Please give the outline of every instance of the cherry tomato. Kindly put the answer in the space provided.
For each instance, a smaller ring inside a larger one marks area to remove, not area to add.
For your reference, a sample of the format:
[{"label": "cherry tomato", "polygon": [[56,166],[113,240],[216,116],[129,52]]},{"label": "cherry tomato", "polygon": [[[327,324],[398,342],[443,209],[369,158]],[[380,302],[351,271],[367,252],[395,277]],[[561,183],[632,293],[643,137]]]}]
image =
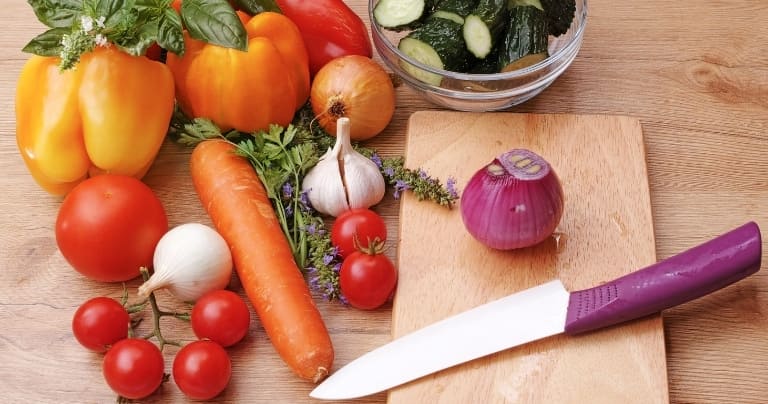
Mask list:
[{"label": "cherry tomato", "polygon": [[56,241],[62,254],[73,268],[89,279],[105,282],[121,282],[137,277],[142,266],[151,267],[154,250],[159,240],[168,229],[168,221],[162,204],[149,187],[139,180],[129,176],[104,174],[89,178],[76,186],[65,198],[60,208],[56,223]]},{"label": "cherry tomato", "polygon": [[98,352],[105,352],[113,344],[120,340],[127,338],[130,319],[129,315],[124,307],[114,299],[106,297],[96,297],[85,302],[78,308],[73,316],[72,323],[73,334],[78,342],[87,349]]},{"label": "cherry tomato", "polygon": [[117,342],[105,355],[103,361],[103,374],[107,383],[111,389],[121,396],[128,399],[139,399],[149,396],[161,385],[164,377],[164,360],[161,352],[155,344],[145,339],[129,338]]},{"label": "cherry tomato", "polygon": [[310,72],[312,76],[329,61],[337,57],[354,54],[368,57],[372,57],[372,49],[366,25],[358,15],[342,0],[277,0],[278,5],[284,14],[292,20],[298,27],[304,40],[309,56]]},{"label": "cherry tomato", "polygon": [[209,400],[220,394],[228,385],[231,375],[231,361],[226,351],[218,343],[207,340],[200,340],[189,343],[179,350],[175,356],[173,363],[173,377],[180,390],[188,397],[195,400]]},{"label": "cherry tomato", "polygon": [[355,239],[359,242],[359,247],[367,248],[371,242],[377,239],[382,242],[386,241],[387,235],[386,225],[383,219],[376,213],[368,209],[351,209],[343,213],[336,218],[331,229],[331,241],[333,245],[337,247],[340,256],[345,257],[358,250]]},{"label": "cherry tomato", "polygon": [[339,275],[339,279],[341,292],[349,304],[356,308],[370,310],[382,306],[391,296],[394,291],[397,281],[397,272],[391,260],[386,256],[380,253],[369,254],[364,252],[356,251],[343,260]]},{"label": "cherry tomato", "polygon": [[207,293],[197,300],[191,312],[191,324],[193,331],[198,338],[211,340],[225,347],[233,345],[241,340],[247,333],[250,321],[250,311],[244,300],[234,292],[227,290],[217,290]]}]

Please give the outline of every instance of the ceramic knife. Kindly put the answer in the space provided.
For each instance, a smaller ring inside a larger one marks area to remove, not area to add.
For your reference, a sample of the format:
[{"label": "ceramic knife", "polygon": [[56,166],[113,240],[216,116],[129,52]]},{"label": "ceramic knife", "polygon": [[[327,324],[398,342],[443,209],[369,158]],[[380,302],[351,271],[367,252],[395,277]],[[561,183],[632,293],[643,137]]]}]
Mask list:
[{"label": "ceramic knife", "polygon": [[310,393],[312,398],[334,400],[358,398],[386,390],[441,370],[526,343],[562,333],[573,335],[595,330],[653,314],[713,292],[757,272],[761,266],[762,246],[760,230],[756,223],[749,222],[724,234],[650,266],[584,290],[568,292],[560,281],[556,280],[501,298],[447,318],[396,339],[356,359],[334,373]]}]

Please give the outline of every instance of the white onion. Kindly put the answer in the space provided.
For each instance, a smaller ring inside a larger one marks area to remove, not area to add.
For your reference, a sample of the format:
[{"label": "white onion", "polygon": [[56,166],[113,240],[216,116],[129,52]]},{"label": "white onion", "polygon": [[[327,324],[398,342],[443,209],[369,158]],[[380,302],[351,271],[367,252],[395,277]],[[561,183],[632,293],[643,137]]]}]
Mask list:
[{"label": "white onion", "polygon": [[154,272],[150,278],[139,287],[138,293],[143,296],[147,296],[152,292],[159,289],[166,289],[179,299],[183,301],[193,302],[209,291],[225,288],[231,279],[233,264],[230,250],[226,242],[220,234],[211,227],[198,223],[188,223],[177,226],[170,230],[161,238],[156,247],[153,259]]}]

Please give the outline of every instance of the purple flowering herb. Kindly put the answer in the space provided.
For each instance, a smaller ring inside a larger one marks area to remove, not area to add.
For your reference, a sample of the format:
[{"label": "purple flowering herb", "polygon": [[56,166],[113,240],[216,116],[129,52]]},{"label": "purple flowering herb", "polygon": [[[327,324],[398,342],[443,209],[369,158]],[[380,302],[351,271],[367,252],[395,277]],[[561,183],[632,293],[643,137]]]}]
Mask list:
[{"label": "purple flowering herb", "polygon": [[426,171],[421,168],[418,169],[418,174],[419,178],[423,180],[428,178],[428,175]]},{"label": "purple flowering herb", "polygon": [[332,263],[335,258],[333,255],[325,254],[323,257],[323,261],[324,265],[328,265]]},{"label": "purple flowering herb", "polygon": [[283,197],[284,199],[288,199],[292,197],[293,193],[293,188],[289,181],[283,184],[282,189]]},{"label": "purple flowering herb", "polygon": [[386,176],[391,178],[392,177],[395,175],[394,168],[390,167],[385,167],[387,168],[384,168],[383,172]]},{"label": "purple flowering herb", "polygon": [[316,234],[317,230],[316,225],[315,223],[311,223],[305,227],[305,230],[307,234],[312,235]]},{"label": "purple flowering herb", "polygon": [[383,164],[381,157],[376,153],[373,153],[370,158],[377,166],[377,167],[382,168]]},{"label": "purple flowering herb", "polygon": [[333,270],[335,273],[339,273],[341,268],[342,264],[340,261],[333,266]]},{"label": "purple flowering herb", "polygon": [[308,190],[304,191],[301,191],[299,198],[299,200],[301,207],[302,211],[309,212],[311,212],[312,209],[308,197]]},{"label": "purple flowering herb", "polygon": [[410,185],[406,182],[403,180],[397,180],[394,185],[394,192],[393,196],[396,200],[397,199],[399,198],[401,193],[409,189],[410,189]]},{"label": "purple flowering herb", "polygon": [[458,192],[456,189],[456,179],[453,177],[448,177],[448,178],[446,182],[446,188],[450,196],[455,199],[458,198]]},{"label": "purple flowering herb", "polygon": [[293,214],[293,209],[292,205],[287,205],[285,208],[285,212],[286,216],[291,217]]}]

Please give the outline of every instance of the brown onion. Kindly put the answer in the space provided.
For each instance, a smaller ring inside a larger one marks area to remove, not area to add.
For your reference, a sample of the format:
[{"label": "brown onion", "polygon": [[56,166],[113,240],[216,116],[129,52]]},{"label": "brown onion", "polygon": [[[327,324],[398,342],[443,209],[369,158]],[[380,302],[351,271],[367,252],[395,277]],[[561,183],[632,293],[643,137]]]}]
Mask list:
[{"label": "brown onion", "polygon": [[310,100],[313,111],[323,129],[330,134],[336,134],[336,121],[342,117],[347,117],[351,120],[350,136],[352,140],[365,140],[375,136],[384,130],[389,123],[394,113],[395,103],[395,95],[393,83],[388,73],[376,62],[367,57],[356,55],[348,55],[331,60],[319,70],[314,79],[311,87]]},{"label": "brown onion", "polygon": [[526,149],[515,149],[502,154],[473,175],[462,194],[460,208],[465,226],[470,234],[483,244],[495,249],[507,250],[531,246],[539,243],[551,235],[559,223],[562,216],[564,204],[562,187],[556,174],[548,162],[538,155]]}]

